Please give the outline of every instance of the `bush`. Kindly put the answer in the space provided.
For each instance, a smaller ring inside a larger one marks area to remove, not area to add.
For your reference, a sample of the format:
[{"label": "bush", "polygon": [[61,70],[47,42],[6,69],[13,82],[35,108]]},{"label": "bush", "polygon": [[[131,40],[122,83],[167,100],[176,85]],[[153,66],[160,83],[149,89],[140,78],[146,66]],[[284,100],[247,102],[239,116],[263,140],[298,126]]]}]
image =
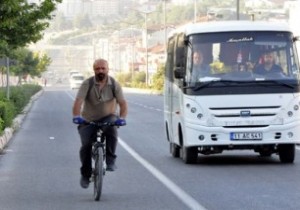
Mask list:
[{"label": "bush", "polygon": [[124,72],[117,73],[115,77],[118,82],[123,86],[126,87],[139,88],[143,89],[150,88],[156,90],[162,91],[164,86],[164,71],[165,67],[164,65],[160,65],[158,70],[153,76],[152,78],[149,78],[147,79],[152,80],[152,85],[147,87],[147,86],[145,82],[146,78],[146,73],[144,72],[133,72],[133,74],[130,72],[122,73]]},{"label": "bush", "polygon": [[0,134],[2,134],[5,128],[11,126],[14,118],[16,117],[16,115],[21,113],[24,108],[28,103],[33,95],[42,89],[42,87],[38,85],[26,84],[25,85],[19,86],[11,86],[10,89],[10,95],[9,100],[7,99],[6,94],[6,88],[2,87],[1,89],[0,87]]},{"label": "bush", "polygon": [[153,83],[152,85],[155,90],[158,90],[162,91],[164,86],[164,69],[165,69],[164,65],[161,65],[158,70],[153,76]]},{"label": "bush", "polygon": [[118,82],[123,86],[128,86],[128,82],[129,84],[131,80],[131,74],[129,73],[117,73],[115,77]]},{"label": "bush", "polygon": [[12,124],[13,120],[15,116],[15,107],[13,103],[9,101],[0,101],[0,132],[1,134],[6,127],[10,127]]},{"label": "bush", "polygon": [[10,101],[12,101],[16,109],[16,113],[19,114],[28,103],[30,100],[31,96],[32,96],[40,90],[41,90],[41,86],[29,84],[24,84],[26,85],[11,87],[10,96]]}]

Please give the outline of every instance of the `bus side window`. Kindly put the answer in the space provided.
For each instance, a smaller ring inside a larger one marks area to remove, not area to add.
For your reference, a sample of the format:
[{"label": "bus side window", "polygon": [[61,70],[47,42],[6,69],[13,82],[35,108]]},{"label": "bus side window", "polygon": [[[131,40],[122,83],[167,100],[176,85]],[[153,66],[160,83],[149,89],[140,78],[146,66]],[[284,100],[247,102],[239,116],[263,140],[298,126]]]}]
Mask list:
[{"label": "bus side window", "polygon": [[185,52],[184,36],[185,35],[181,34],[177,36],[177,41],[175,49],[175,59],[174,74],[175,78],[182,79],[180,78],[184,78],[185,74],[185,57],[186,59]]},{"label": "bus side window", "polygon": [[166,67],[165,76],[168,80],[173,81],[174,79],[173,73],[174,63],[174,46],[175,44],[174,37],[171,37],[168,42],[167,54],[167,58]]}]

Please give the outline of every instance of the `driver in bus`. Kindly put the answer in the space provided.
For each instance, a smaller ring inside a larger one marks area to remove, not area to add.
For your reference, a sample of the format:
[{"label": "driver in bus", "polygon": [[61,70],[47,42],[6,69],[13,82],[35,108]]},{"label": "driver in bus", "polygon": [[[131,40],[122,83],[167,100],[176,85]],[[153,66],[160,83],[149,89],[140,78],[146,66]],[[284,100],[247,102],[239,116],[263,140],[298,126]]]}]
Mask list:
[{"label": "driver in bus", "polygon": [[209,76],[211,74],[210,71],[210,67],[209,65],[204,63],[203,53],[199,50],[198,50],[193,53],[193,65],[192,72],[191,77],[192,75],[191,82],[197,82],[202,77]]},{"label": "driver in bus", "polygon": [[275,63],[275,56],[273,52],[267,52],[263,55],[262,59],[262,63],[255,67],[253,71],[253,72],[257,74],[266,75],[272,73],[282,73],[283,75],[283,70],[280,66]]}]

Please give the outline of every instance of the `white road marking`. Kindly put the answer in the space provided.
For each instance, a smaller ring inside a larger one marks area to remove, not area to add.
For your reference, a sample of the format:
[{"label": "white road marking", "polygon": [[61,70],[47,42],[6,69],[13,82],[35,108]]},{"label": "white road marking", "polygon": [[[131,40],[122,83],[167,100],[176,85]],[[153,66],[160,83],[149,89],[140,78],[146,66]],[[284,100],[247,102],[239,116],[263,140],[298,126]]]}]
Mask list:
[{"label": "white road marking", "polygon": [[68,91],[65,91],[68,96],[73,100],[75,100],[74,96]]},{"label": "white road marking", "polygon": [[128,101],[128,102],[136,105],[142,107],[146,109],[149,109],[154,110],[160,112],[164,112],[162,111],[164,110],[153,107],[149,106],[143,104],[130,101]]},{"label": "white road marking", "polygon": [[147,161],[143,158],[135,151],[121,139],[119,137],[119,144],[134,158],[143,166],[156,178],[166,187],[180,200],[187,206],[191,209],[196,210],[206,210],[206,208],[205,208],[200,204],[192,197],[184,191],[167,177],[161,172]]}]

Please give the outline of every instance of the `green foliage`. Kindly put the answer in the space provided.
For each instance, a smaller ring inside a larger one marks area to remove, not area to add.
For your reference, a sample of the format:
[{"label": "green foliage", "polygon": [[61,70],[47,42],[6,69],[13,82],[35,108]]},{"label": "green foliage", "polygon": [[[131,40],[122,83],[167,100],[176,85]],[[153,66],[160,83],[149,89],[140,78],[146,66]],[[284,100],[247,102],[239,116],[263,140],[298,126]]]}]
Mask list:
[{"label": "green foliage", "polygon": [[24,108],[28,103],[33,95],[42,89],[42,87],[38,85],[32,85],[26,84],[26,85],[10,87],[10,99],[9,101],[6,97],[6,88],[0,88],[0,134],[2,133],[5,128],[11,126],[14,118],[16,117],[16,115],[21,113]]},{"label": "green foliage", "polygon": [[16,113],[20,113],[23,107],[28,103],[29,99],[27,98],[26,97],[23,91],[24,90],[17,87],[11,87],[10,90],[10,102],[12,102],[14,104]]},{"label": "green foliage", "polygon": [[132,83],[135,84],[145,83],[146,77],[146,76],[145,72],[136,72],[133,74]]},{"label": "green foliage", "polygon": [[18,60],[18,64],[13,70],[14,74],[18,76],[26,76],[30,74],[30,70],[31,72],[33,68],[34,70],[38,64],[38,59],[34,57],[32,52],[27,49],[23,48],[19,48],[16,52],[13,58],[17,60]]},{"label": "green foliage", "polygon": [[27,78],[28,74],[32,77],[36,76],[40,77],[42,73],[46,71],[51,62],[51,60],[48,56],[48,55],[41,53],[34,53],[31,51],[25,48],[18,48],[11,53],[11,58],[17,62],[14,66],[11,66],[11,70],[10,70],[14,75],[19,76],[20,80],[22,78]]},{"label": "green foliage", "polygon": [[1,36],[0,49],[0,56],[9,56],[10,50],[15,49],[19,47],[23,47],[28,44],[32,42],[36,42],[42,38],[43,36],[42,32],[48,27],[48,21],[52,19],[51,13],[56,9],[56,4],[60,3],[63,0],[43,0],[38,4],[30,3],[26,0],[6,0],[4,1],[0,1],[0,32]]},{"label": "green foliage", "polygon": [[12,123],[13,119],[15,115],[15,113],[14,104],[12,102],[8,101],[0,101],[0,132],[1,134],[6,127],[10,127]]},{"label": "green foliage", "polygon": [[134,72],[133,74],[130,72],[124,73],[120,72],[122,73],[118,73],[115,77],[119,83],[123,86],[129,87],[142,88],[146,88],[145,80],[146,76],[145,72]]},{"label": "green foliage", "polygon": [[123,86],[128,86],[128,85],[131,81],[131,73],[117,73],[115,77],[118,82]]},{"label": "green foliage", "polygon": [[30,72],[31,77],[32,76],[36,76],[40,77],[42,73],[46,71],[48,66],[51,64],[51,59],[47,54],[39,53],[35,53],[34,56],[34,58],[38,60],[38,62],[36,66],[37,67],[32,69],[35,71]]},{"label": "green foliage", "polygon": [[153,83],[152,85],[153,89],[162,91],[163,90],[164,82],[164,73],[165,67],[164,65],[160,65],[158,70],[153,76],[152,81],[153,79]]}]

